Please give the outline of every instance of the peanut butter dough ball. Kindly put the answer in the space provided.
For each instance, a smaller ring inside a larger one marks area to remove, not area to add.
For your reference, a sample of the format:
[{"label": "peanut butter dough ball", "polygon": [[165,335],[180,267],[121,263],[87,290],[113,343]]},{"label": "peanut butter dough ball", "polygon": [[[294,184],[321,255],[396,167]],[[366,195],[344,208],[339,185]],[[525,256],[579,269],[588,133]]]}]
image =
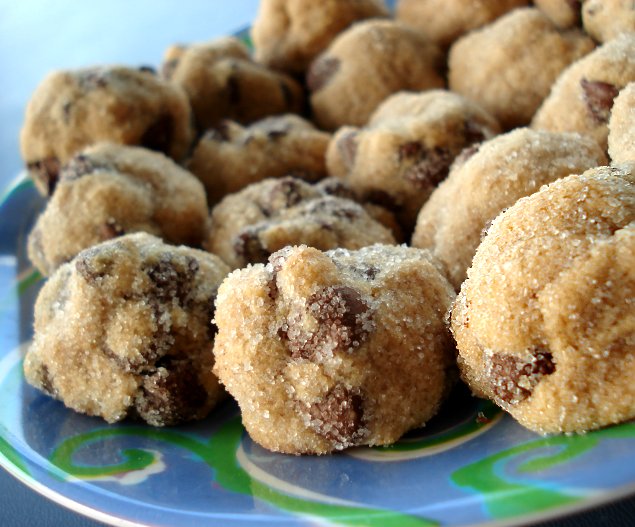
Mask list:
[{"label": "peanut butter dough ball", "polygon": [[97,142],[105,141],[126,145],[137,145],[163,152],[179,162],[187,154],[192,138],[190,105],[183,90],[162,80],[149,68],[136,69],[115,66],[87,68],[71,71],[57,71],[48,75],[37,88],[27,106],[25,118],[20,137],[21,154],[40,193],[47,195],[53,191],[61,167],[77,152]]},{"label": "peanut butter dough ball", "polygon": [[241,407],[243,423],[254,440],[269,450],[297,454],[323,454],[356,445],[380,445],[393,443],[408,430],[422,425],[435,414],[454,381],[454,351],[443,320],[455,293],[427,251],[398,246],[375,245],[356,251],[337,250],[324,253],[306,246],[290,247],[272,255],[268,265],[259,264],[232,273],[222,284],[217,299],[216,323],[219,329],[214,348],[216,374]]},{"label": "peanut butter dough ball", "polygon": [[247,47],[235,37],[225,37],[214,41],[186,46],[172,46],[166,51],[162,71],[164,77],[184,89],[190,101],[198,130],[202,133],[209,128],[217,126],[223,119],[230,119],[247,124],[268,116],[289,113],[300,113],[304,104],[304,97],[302,89],[296,81],[288,76],[268,69],[261,65],[251,61]]},{"label": "peanut butter dough ball", "polygon": [[477,251],[452,313],[452,328],[459,350],[459,365],[464,379],[476,394],[492,399],[525,426],[539,433],[581,432],[635,418],[635,184],[634,163],[613,167],[600,167],[559,180],[531,196],[522,199],[496,219]]},{"label": "peanut butter dough ball", "polygon": [[528,0],[399,0],[396,9],[396,15],[398,20],[421,31],[428,39],[446,49],[455,40],[467,32],[485,25],[511,10],[528,4]]},{"label": "peanut butter dough ball", "polygon": [[200,139],[186,167],[204,183],[210,205],[215,204],[226,195],[240,190],[248,185],[265,179],[290,175],[310,181],[317,181],[326,175],[325,154],[331,134],[319,131],[309,122],[296,115],[287,115],[267,118],[246,127],[230,121],[225,121],[217,128],[211,130]]},{"label": "peanut butter dough ball", "polygon": [[163,244],[159,239],[144,233],[137,233],[104,243],[81,252],[75,259],[59,268],[41,290],[35,306],[34,340],[25,357],[24,369],[27,382],[78,412],[101,417],[111,423],[129,417],[138,418],[154,426],[170,425],[205,417],[223,396],[224,392],[212,372],[215,327],[211,323],[217,288],[229,269],[219,258],[203,251]]},{"label": "peanut butter dough ball", "polygon": [[445,264],[450,281],[457,290],[466,277],[466,272],[471,263],[484,231],[499,213],[522,197],[527,196],[539,190],[541,186],[574,173],[580,173],[590,168],[606,164],[606,158],[601,148],[590,138],[577,134],[540,132],[522,128],[495,138],[465,151],[454,164],[448,178],[441,183],[421,209],[412,239],[412,246],[430,249],[437,258]]},{"label": "peanut butter dough ball", "polygon": [[635,32],[617,38],[598,48],[594,52],[574,63],[562,73],[552,88],[549,97],[545,100],[532,121],[532,128],[554,131],[563,131],[576,132],[591,136],[606,150],[607,146],[608,122],[615,97],[628,83],[635,81]]},{"label": "peanut butter dough ball", "polygon": [[156,235],[170,243],[200,246],[205,236],[207,216],[207,205],[203,186],[194,176],[163,155],[143,148],[101,143],[79,153],[62,169],[56,190],[37,221],[28,239],[28,253],[30,259],[43,275],[47,276],[82,250],[98,243],[129,233],[142,231]]},{"label": "peanut butter dough ball", "polygon": [[365,124],[372,113],[383,100],[393,93],[403,90],[417,91],[444,87],[444,79],[439,72],[443,68],[441,51],[417,31],[391,20],[371,20],[356,24],[338,36],[324,53],[312,63],[307,75],[307,80],[314,117],[320,127],[332,130],[344,125],[360,126]]},{"label": "peanut butter dough ball", "polygon": [[464,36],[452,46],[449,56],[449,88],[478,103],[495,117],[505,129],[527,125],[542,102],[548,94],[553,83],[568,65],[590,52],[594,46],[593,41],[578,29],[560,30],[538,9],[526,8],[512,11],[491,24]]},{"label": "peanut butter dough ball", "polygon": [[303,74],[313,59],[328,47],[337,35],[355,22],[370,18],[387,16],[388,12],[382,0],[305,0],[262,0],[251,31],[256,60],[272,68],[295,74]]}]

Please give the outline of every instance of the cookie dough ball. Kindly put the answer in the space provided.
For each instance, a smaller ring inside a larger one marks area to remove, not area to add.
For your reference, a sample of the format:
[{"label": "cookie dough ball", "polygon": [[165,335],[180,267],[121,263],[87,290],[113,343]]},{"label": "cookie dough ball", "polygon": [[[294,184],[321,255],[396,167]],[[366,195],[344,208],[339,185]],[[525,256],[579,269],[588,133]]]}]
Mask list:
[{"label": "cookie dough ball", "polygon": [[225,197],[211,212],[211,225],[205,248],[219,256],[233,268],[245,267],[248,263],[266,263],[270,255],[286,246],[304,244],[322,250],[341,248],[356,249],[377,243],[392,244],[397,243],[390,231],[366,212],[362,206],[349,199],[330,196],[316,187],[295,178],[286,177],[279,179],[270,179],[249,186],[239,192]]},{"label": "cookie dough ball", "polygon": [[138,145],[165,153],[177,161],[185,156],[192,140],[191,111],[185,93],[178,87],[160,80],[150,68],[133,69],[122,67],[96,67],[71,71],[60,71],[50,74],[37,88],[27,106],[25,119],[20,138],[22,156],[39,191],[46,196],[53,191],[62,165],[68,162],[75,153],[92,144],[103,141],[127,145]]},{"label": "cookie dough ball", "polygon": [[528,0],[500,0],[496,1],[486,0],[398,0],[396,14],[398,20],[421,31],[428,39],[442,47],[447,47],[460,36],[472,30],[485,25],[511,10],[528,4]]},{"label": "cookie dough ball", "polygon": [[218,291],[216,321],[219,329],[214,349],[216,363],[214,371],[241,408],[243,423],[252,438],[268,450],[297,454],[305,453],[322,454],[356,445],[381,445],[393,443],[408,430],[421,426],[435,414],[454,380],[454,351],[444,323],[445,314],[455,294],[427,251],[398,246],[376,245],[352,252],[342,249],[325,253],[304,246],[287,248],[273,255],[268,266],[256,265],[230,274]]},{"label": "cookie dough ball", "polygon": [[253,24],[251,35],[254,45],[255,59],[272,68],[296,74],[303,74],[313,59],[328,47],[334,38],[353,23],[368,18],[389,16],[383,0],[322,0],[318,2],[311,0],[261,0],[257,17]]},{"label": "cookie dough ball", "polygon": [[581,176],[567,177],[520,201],[497,218],[479,248],[452,312],[452,327],[460,353],[459,362],[463,377],[475,393],[492,399],[525,426],[540,433],[581,432],[635,418],[635,259],[635,164],[591,169]]},{"label": "cookie dough ball", "polygon": [[499,125],[491,115],[476,104],[456,94],[441,90],[431,90],[421,93],[398,93],[387,99],[374,113],[367,127],[360,129],[349,127],[342,128],[334,136],[327,151],[327,164],[330,174],[342,178],[357,192],[368,200],[385,206],[396,213],[406,232],[411,232],[419,210],[439,183],[446,177],[453,159],[467,146],[492,137],[500,132]]},{"label": "cookie dough ball", "polygon": [[534,4],[559,28],[566,29],[581,26],[582,11],[582,0],[534,0]]},{"label": "cookie dough ball", "polygon": [[590,52],[594,46],[593,42],[579,29],[563,31],[554,26],[544,14],[536,9],[527,8],[513,11],[490,25],[462,37],[451,48],[449,58],[449,84],[451,89],[479,103],[495,117],[506,130],[528,124],[558,76],[568,65]]},{"label": "cookie dough ball", "polygon": [[235,192],[250,184],[266,179],[291,175],[312,181],[322,178],[326,173],[325,154],[330,138],[329,134],[319,131],[309,122],[296,115],[286,115],[264,119],[246,128],[232,121],[225,121],[217,128],[211,130],[202,137],[197,145],[187,166],[204,184],[210,205],[215,204],[227,194]]},{"label": "cookie dough ball", "polygon": [[580,173],[592,167],[606,164],[606,156],[594,140],[576,134],[541,132],[523,128],[498,137],[465,151],[455,163],[448,178],[438,187],[420,211],[412,241],[412,246],[430,249],[437,258],[445,264],[450,281],[457,290],[466,277],[466,272],[471,263],[484,231],[492,220],[501,212],[522,197],[527,196],[539,190],[541,186],[572,174]]},{"label": "cookie dough ball", "polygon": [[635,5],[632,0],[584,0],[582,14],[584,28],[594,39],[600,42],[606,42],[622,34],[630,32],[635,32]]},{"label": "cookie dough ball", "polygon": [[208,43],[196,44],[189,46],[173,46],[166,51],[162,72],[165,78],[184,89],[188,96],[191,104],[198,130],[202,132],[211,127],[217,126],[222,119],[231,119],[246,124],[271,115],[300,112],[304,103],[302,89],[298,83],[288,76],[268,69],[251,61],[247,47],[236,38],[227,37]]},{"label": "cookie dough ball", "polygon": [[614,102],[609,123],[608,148],[610,157],[613,163],[619,163],[631,160],[635,162],[635,82],[630,84],[620,92]]},{"label": "cookie dough ball", "polygon": [[71,259],[83,249],[127,233],[142,231],[159,236],[171,243],[199,246],[204,239],[208,212],[204,189],[200,181],[164,155],[141,148],[102,143],[89,148],[74,157],[62,170],[57,188],[28,238],[28,256],[43,275],[48,276],[58,267]]},{"label": "cookie dough ball", "polygon": [[307,80],[314,117],[320,127],[332,130],[344,125],[363,126],[372,113],[382,101],[390,95],[401,90],[417,91],[443,87],[445,83],[439,71],[443,68],[442,55],[439,49],[418,32],[395,21],[381,20],[372,20],[356,24],[337,37],[325,52],[312,63],[307,75]]},{"label": "cookie dough ball", "polygon": [[217,289],[229,269],[218,257],[202,251],[163,244],[159,239],[144,233],[137,233],[104,243],[81,252],[75,259],[59,268],[41,290],[35,306],[34,340],[25,357],[24,369],[27,382],[79,412],[101,417],[111,423],[128,417],[136,417],[154,426],[162,426],[205,417],[225,394],[212,372],[215,328],[211,322]]},{"label": "cookie dough ball", "polygon": [[553,87],[549,96],[544,102],[536,114],[532,122],[532,128],[554,131],[577,132],[592,136],[606,151],[607,145],[608,123],[614,99],[622,88],[635,80],[635,33],[612,40],[573,64],[562,73]]}]

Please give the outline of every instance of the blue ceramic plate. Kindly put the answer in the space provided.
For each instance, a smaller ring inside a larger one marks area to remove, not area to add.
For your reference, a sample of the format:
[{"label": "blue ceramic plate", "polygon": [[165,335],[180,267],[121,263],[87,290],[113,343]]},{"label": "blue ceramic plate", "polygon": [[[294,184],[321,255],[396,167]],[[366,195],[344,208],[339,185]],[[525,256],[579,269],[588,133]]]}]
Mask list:
[{"label": "blue ceramic plate", "polygon": [[243,430],[235,404],[226,402],[205,421],[186,426],[158,429],[131,423],[108,425],[101,420],[75,413],[24,383],[21,358],[32,335],[33,302],[43,281],[25,259],[25,237],[43,203],[28,180],[19,177],[0,199],[0,441],[0,464],[23,482],[44,495],[80,513],[113,525],[192,526],[294,526],[298,525],[415,526],[512,525],[563,514],[635,492],[635,423],[629,423],[580,436],[541,437],[524,429],[490,403],[471,398],[465,390],[458,389],[432,423],[389,448],[356,448],[334,456],[298,457],[270,453],[252,442]]}]

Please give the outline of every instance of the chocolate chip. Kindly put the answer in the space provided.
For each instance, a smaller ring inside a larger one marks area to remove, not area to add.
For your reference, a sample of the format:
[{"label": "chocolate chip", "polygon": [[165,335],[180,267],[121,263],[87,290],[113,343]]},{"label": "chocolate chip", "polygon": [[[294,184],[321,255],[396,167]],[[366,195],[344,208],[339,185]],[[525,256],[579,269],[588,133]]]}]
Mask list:
[{"label": "chocolate chip", "polygon": [[147,65],[143,65],[137,68],[141,72],[148,73],[154,75],[158,74],[157,73],[156,69],[154,67]]},{"label": "chocolate chip", "polygon": [[418,158],[425,154],[427,151],[421,142],[417,141],[412,141],[401,144],[398,149],[398,158],[400,162],[410,158]]},{"label": "chocolate chip", "polygon": [[340,67],[340,60],[334,57],[323,55],[315,60],[311,65],[307,74],[307,86],[310,91],[314,93],[322,89],[330,82],[332,78],[338,71]]},{"label": "chocolate chip", "polygon": [[357,197],[354,191],[340,179],[334,177],[330,177],[320,181],[315,187],[328,195],[351,200],[356,202]]},{"label": "chocolate chip", "polygon": [[151,424],[160,426],[175,424],[198,414],[207,400],[207,392],[200,382],[189,361],[179,360],[167,357],[162,359],[159,367],[155,373],[144,377],[141,387],[141,396],[137,398],[136,409],[140,417]]},{"label": "chocolate chip", "polygon": [[152,294],[160,301],[169,301],[175,297],[181,304],[185,303],[191,290],[191,283],[199,269],[199,264],[197,260],[190,256],[184,256],[184,264],[182,261],[180,266],[169,253],[164,253],[157,262],[146,267],[145,270],[153,285],[153,289]]},{"label": "chocolate chip", "polygon": [[583,97],[588,111],[594,120],[598,123],[606,123],[608,122],[615,97],[619,94],[619,89],[612,84],[600,81],[590,81],[583,77],[580,82],[583,93]]},{"label": "chocolate chip", "polygon": [[172,77],[179,63],[179,58],[174,58],[164,62],[161,68],[161,76],[169,81]]},{"label": "chocolate chip", "polygon": [[32,162],[27,164],[27,168],[30,174],[44,191],[50,196],[53,192],[58,180],[60,169],[60,161],[55,157],[49,157],[38,161]]},{"label": "chocolate chip", "polygon": [[341,135],[338,139],[336,143],[337,148],[343,163],[349,171],[354,166],[358,145],[357,140],[358,132],[354,131],[350,131]]},{"label": "chocolate chip", "polygon": [[320,435],[343,446],[352,445],[361,438],[364,418],[362,395],[354,390],[348,389],[342,385],[336,385],[319,401],[310,405],[309,409],[310,421],[310,426]]},{"label": "chocolate chip", "polygon": [[42,364],[40,368],[39,374],[40,384],[40,388],[43,392],[52,397],[57,397],[57,391],[54,387],[53,380],[47,365]]},{"label": "chocolate chip", "polygon": [[259,235],[259,231],[251,227],[247,227],[234,238],[233,247],[236,254],[244,259],[249,263],[266,263],[270,253],[262,244]]},{"label": "chocolate chip", "polygon": [[370,327],[370,309],[358,291],[348,286],[330,286],[320,290],[307,299],[306,307],[308,312],[316,319],[319,325],[317,331],[310,334],[298,334],[289,340],[288,346],[293,358],[302,358],[313,360],[321,353],[330,353],[338,351],[349,351],[358,347],[367,339]]},{"label": "chocolate chip", "polygon": [[352,202],[334,198],[330,196],[325,196],[325,197],[312,200],[307,205],[302,215],[315,215],[319,214],[326,215],[345,220],[351,221],[359,218],[361,211],[358,205],[357,205]]},{"label": "chocolate chip", "polygon": [[300,184],[296,179],[286,177],[279,180],[273,185],[265,199],[261,204],[268,214],[295,206],[303,200],[303,196]]},{"label": "chocolate chip", "polygon": [[412,182],[416,185],[422,187],[435,186],[446,178],[448,174],[450,165],[453,159],[449,151],[440,147],[435,147],[431,150],[421,149],[416,156],[418,160],[404,172],[403,177],[407,180]]},{"label": "chocolate chip", "polygon": [[172,116],[168,114],[163,114],[158,117],[146,130],[140,140],[140,145],[152,150],[166,152],[169,150],[172,140],[174,125]]},{"label": "chocolate chip", "polygon": [[496,397],[507,403],[515,404],[529,397],[535,387],[544,376],[552,374],[556,370],[551,353],[540,349],[533,349],[527,359],[513,355],[501,353],[496,353],[492,355],[488,374],[491,380],[491,385]]}]

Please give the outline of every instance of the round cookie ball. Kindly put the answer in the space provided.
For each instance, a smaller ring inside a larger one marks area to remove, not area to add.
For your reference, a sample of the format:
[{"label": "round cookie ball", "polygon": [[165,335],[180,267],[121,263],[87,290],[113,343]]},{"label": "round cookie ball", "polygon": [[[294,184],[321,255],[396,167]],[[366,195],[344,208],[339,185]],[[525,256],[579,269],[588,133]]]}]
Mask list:
[{"label": "round cookie ball", "polygon": [[327,166],[331,175],[341,178],[356,192],[369,201],[384,205],[395,213],[407,234],[412,231],[418,211],[436,187],[447,175],[452,161],[467,146],[494,136],[501,131],[498,124],[492,116],[476,104],[457,94],[441,90],[431,90],[420,93],[401,92],[386,99],[375,112],[365,128],[344,127],[335,134],[327,151]]},{"label": "round cookie ball", "polygon": [[141,148],[102,143],[89,148],[77,155],[62,169],[56,190],[39,217],[28,239],[28,252],[30,260],[46,277],[82,250],[91,246],[127,233],[143,231],[159,236],[170,243],[200,246],[205,236],[208,211],[204,189],[199,180],[164,155]]},{"label": "round cookie ball", "polygon": [[526,8],[513,11],[492,23],[461,38],[452,46],[449,56],[449,88],[478,103],[495,117],[506,130],[528,124],[545,97],[549,94],[551,86],[563,69],[592,50],[595,44],[579,29],[561,31],[538,9]]},{"label": "round cookie ball", "polygon": [[390,231],[366,212],[361,205],[351,200],[330,195],[318,188],[295,178],[287,177],[278,179],[269,179],[249,186],[237,193],[226,196],[211,212],[211,221],[205,248],[219,256],[233,268],[245,267],[248,263],[266,263],[270,255],[286,246],[304,244],[322,250],[341,248],[356,249],[377,243],[392,244],[397,243]]},{"label": "round cookie ball", "polygon": [[225,394],[212,372],[213,362],[212,351],[215,329],[211,322],[216,291],[229,269],[219,258],[203,251],[163,244],[159,239],[144,233],[137,233],[98,245],[82,252],[73,260],[59,268],[41,290],[35,305],[34,340],[25,357],[24,372],[28,382],[78,412],[101,417],[111,423],[129,417],[136,417],[154,426],[163,426],[205,417]]},{"label": "round cookie ball", "polygon": [[445,48],[449,47],[452,42],[467,32],[485,25],[511,10],[528,4],[528,0],[399,0],[396,7],[396,16],[398,20],[421,31],[429,40]]},{"label": "round cookie ball", "polygon": [[593,139],[576,134],[541,132],[523,128],[500,136],[465,151],[455,162],[448,178],[441,183],[421,209],[412,239],[412,246],[429,249],[446,266],[449,279],[457,290],[466,277],[466,273],[487,226],[498,214],[521,198],[539,190],[541,186],[574,173],[580,173],[590,168],[605,164],[607,160],[602,150]]},{"label": "round cookie ball", "polygon": [[97,142],[104,141],[127,145],[138,145],[165,153],[177,161],[182,159],[188,152],[192,138],[191,111],[186,95],[181,89],[162,80],[150,68],[135,69],[115,66],[111,67],[98,67],[50,73],[37,88],[27,106],[20,138],[21,154],[40,193],[48,196],[54,189],[60,168],[77,152]]},{"label": "round cookie ball", "polygon": [[608,149],[610,158],[613,163],[619,163],[629,161],[635,161],[635,81],[620,91],[619,95],[615,98],[608,126],[609,130],[608,139]]},{"label": "round cookie ball", "polygon": [[582,17],[584,28],[595,40],[604,43],[622,34],[635,32],[635,5],[632,0],[584,0],[582,10]]},{"label": "round cookie ball", "polygon": [[304,246],[287,248],[273,255],[268,265],[257,265],[233,272],[222,284],[217,299],[216,323],[219,329],[214,348],[216,374],[241,407],[243,423],[252,438],[267,449],[280,452],[322,454],[356,445],[380,445],[393,443],[408,430],[422,425],[435,414],[454,381],[454,351],[443,319],[455,294],[428,252],[405,247],[376,245],[352,252],[341,249],[325,253]]},{"label": "round cookie ball", "polygon": [[265,179],[291,175],[312,181],[322,178],[326,173],[325,154],[330,138],[329,134],[319,131],[309,122],[296,115],[288,115],[267,118],[245,127],[230,121],[225,121],[217,128],[211,130],[200,139],[186,167],[203,182],[206,190],[209,204],[213,205],[230,193],[236,192],[248,185]]},{"label": "round cookie ball", "polygon": [[389,16],[383,0],[322,0],[318,2],[314,0],[262,0],[250,34],[254,44],[254,54],[256,60],[272,68],[295,74],[303,74],[313,59],[328,47],[334,38],[353,23],[369,18]]},{"label": "round cookie ball", "polygon": [[539,433],[581,432],[624,421],[635,417],[635,185],[634,164],[591,169],[581,176],[569,176],[518,202],[495,220],[479,248],[453,308],[451,325],[459,350],[459,365],[463,378],[476,394],[490,398],[525,426]]},{"label": "round cookie ball", "polygon": [[562,29],[566,29],[581,26],[581,18],[582,0],[534,0],[534,4],[558,27]]},{"label": "round cookie ball", "polygon": [[211,42],[184,46],[173,46],[166,51],[162,72],[165,78],[184,89],[190,101],[198,130],[202,132],[217,125],[224,119],[230,119],[247,124],[271,115],[300,112],[304,105],[304,96],[302,88],[294,79],[281,73],[272,71],[261,65],[251,61],[248,50],[244,44],[234,37],[226,37]]},{"label": "round cookie ball", "polygon": [[592,53],[574,63],[563,72],[553,86],[550,94],[536,114],[531,124],[532,128],[561,132],[577,132],[592,136],[606,151],[607,145],[608,123],[614,99],[622,88],[635,80],[635,34],[628,34],[617,38],[598,48]]},{"label": "round cookie ball", "polygon": [[397,22],[389,20],[371,20],[358,23],[339,35],[324,53],[314,60],[307,74],[307,85],[311,94],[310,99],[315,120],[321,128],[332,130],[344,125],[362,126],[381,102],[390,95],[401,90],[411,90],[415,91],[444,87],[444,81],[440,71],[443,67],[441,51],[427,40],[420,33]]}]

